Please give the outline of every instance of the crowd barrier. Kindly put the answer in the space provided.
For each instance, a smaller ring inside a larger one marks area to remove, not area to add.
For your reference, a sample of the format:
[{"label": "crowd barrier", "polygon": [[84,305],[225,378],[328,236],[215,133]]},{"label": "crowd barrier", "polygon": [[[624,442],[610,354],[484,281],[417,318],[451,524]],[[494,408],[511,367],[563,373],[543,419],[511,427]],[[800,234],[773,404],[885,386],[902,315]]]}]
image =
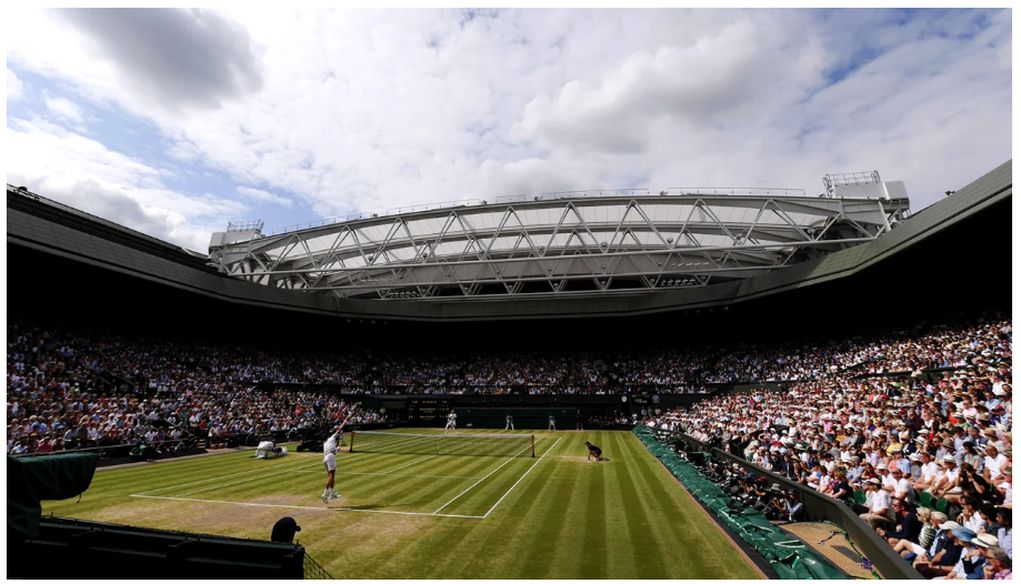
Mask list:
[{"label": "crowd barrier", "polygon": [[83,579],[229,579],[238,580],[261,579],[300,579],[308,577],[330,577],[316,563],[307,561],[302,545],[262,541],[107,524],[70,518],[46,517],[39,522],[37,532],[27,539],[17,538],[8,542],[8,578],[20,579],[76,580]]},{"label": "crowd barrier", "polygon": [[[736,464],[785,490],[797,492],[804,506],[807,521],[830,522],[844,531],[851,542],[885,579],[924,579],[921,575],[915,570],[847,506],[841,502],[819,493],[812,489],[776,473],[767,470],[744,459],[707,444],[680,432],[671,432],[685,443],[685,449],[692,452],[699,452],[723,462]],[[671,448],[655,441],[652,428],[638,427],[636,431],[643,442],[652,449],[651,443],[661,453],[670,455],[679,460]],[[684,465],[674,464],[680,468],[687,468],[696,476],[701,477],[689,462],[683,461]],[[715,492],[722,493],[718,486]]]}]

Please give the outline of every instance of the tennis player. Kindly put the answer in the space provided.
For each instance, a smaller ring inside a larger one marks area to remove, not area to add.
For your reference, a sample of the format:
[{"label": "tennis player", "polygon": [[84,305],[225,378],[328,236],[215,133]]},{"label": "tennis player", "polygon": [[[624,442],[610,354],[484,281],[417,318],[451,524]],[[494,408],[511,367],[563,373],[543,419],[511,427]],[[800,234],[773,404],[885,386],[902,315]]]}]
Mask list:
[{"label": "tennis player", "polygon": [[557,430],[556,429],[555,421],[555,417],[551,415],[548,419],[549,423],[549,425],[548,430],[553,431]]},{"label": "tennis player", "polygon": [[327,478],[323,493],[321,497],[324,502],[331,500],[340,498],[340,495],[336,493],[334,488],[336,467],[336,453],[338,449],[338,445],[342,442],[343,430],[347,422],[347,417],[345,417],[337,429],[324,443],[323,447],[324,457],[323,462],[327,472]]},{"label": "tennis player", "polygon": [[447,417],[447,421],[444,433],[447,433],[447,430],[456,432],[456,420],[457,416],[454,410],[451,410]]},{"label": "tennis player", "polygon": [[506,421],[505,430],[514,430],[514,425],[513,418],[509,413],[506,417]]}]

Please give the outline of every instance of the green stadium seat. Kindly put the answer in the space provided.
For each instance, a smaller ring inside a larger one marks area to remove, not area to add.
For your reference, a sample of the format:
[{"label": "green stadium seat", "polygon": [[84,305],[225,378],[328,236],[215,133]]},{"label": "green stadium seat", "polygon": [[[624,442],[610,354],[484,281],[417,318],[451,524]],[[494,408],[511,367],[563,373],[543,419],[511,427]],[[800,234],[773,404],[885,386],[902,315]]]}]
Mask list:
[{"label": "green stadium seat", "polygon": [[924,507],[931,508],[933,507],[932,500],[932,494],[927,491],[923,491],[919,493],[918,500],[918,504]]},{"label": "green stadium seat", "polygon": [[853,490],[853,501],[857,504],[864,505],[866,501],[866,494],[864,490]]},{"label": "green stadium seat", "polygon": [[949,501],[945,498],[941,498],[937,500],[935,506],[935,510],[946,514],[947,507],[948,509]]}]

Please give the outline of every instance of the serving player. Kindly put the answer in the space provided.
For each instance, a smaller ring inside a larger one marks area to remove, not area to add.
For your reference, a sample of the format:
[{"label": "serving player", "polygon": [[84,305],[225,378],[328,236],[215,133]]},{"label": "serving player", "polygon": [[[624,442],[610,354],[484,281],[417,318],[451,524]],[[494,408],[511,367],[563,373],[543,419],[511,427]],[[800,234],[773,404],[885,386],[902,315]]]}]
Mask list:
[{"label": "serving player", "polygon": [[454,410],[451,410],[447,417],[447,421],[444,433],[447,433],[447,430],[456,432],[456,420],[457,416]]},{"label": "serving player", "polygon": [[336,467],[336,454],[338,447],[342,440],[343,430],[348,420],[348,416],[345,416],[335,432],[325,441],[323,447],[324,457],[323,461],[327,474],[327,479],[321,499],[325,502],[331,500],[340,498],[340,495],[336,493],[334,488]]}]

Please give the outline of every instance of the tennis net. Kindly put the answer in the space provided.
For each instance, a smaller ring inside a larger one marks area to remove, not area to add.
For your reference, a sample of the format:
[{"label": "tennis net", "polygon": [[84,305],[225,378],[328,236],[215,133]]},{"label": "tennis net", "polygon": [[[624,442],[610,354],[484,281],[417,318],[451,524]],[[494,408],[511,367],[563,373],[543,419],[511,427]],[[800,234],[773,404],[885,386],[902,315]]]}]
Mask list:
[{"label": "tennis net", "polygon": [[369,453],[394,453],[473,456],[524,457],[535,457],[535,437],[531,434],[418,434],[399,432],[377,431],[356,431],[351,434],[350,452]]}]

